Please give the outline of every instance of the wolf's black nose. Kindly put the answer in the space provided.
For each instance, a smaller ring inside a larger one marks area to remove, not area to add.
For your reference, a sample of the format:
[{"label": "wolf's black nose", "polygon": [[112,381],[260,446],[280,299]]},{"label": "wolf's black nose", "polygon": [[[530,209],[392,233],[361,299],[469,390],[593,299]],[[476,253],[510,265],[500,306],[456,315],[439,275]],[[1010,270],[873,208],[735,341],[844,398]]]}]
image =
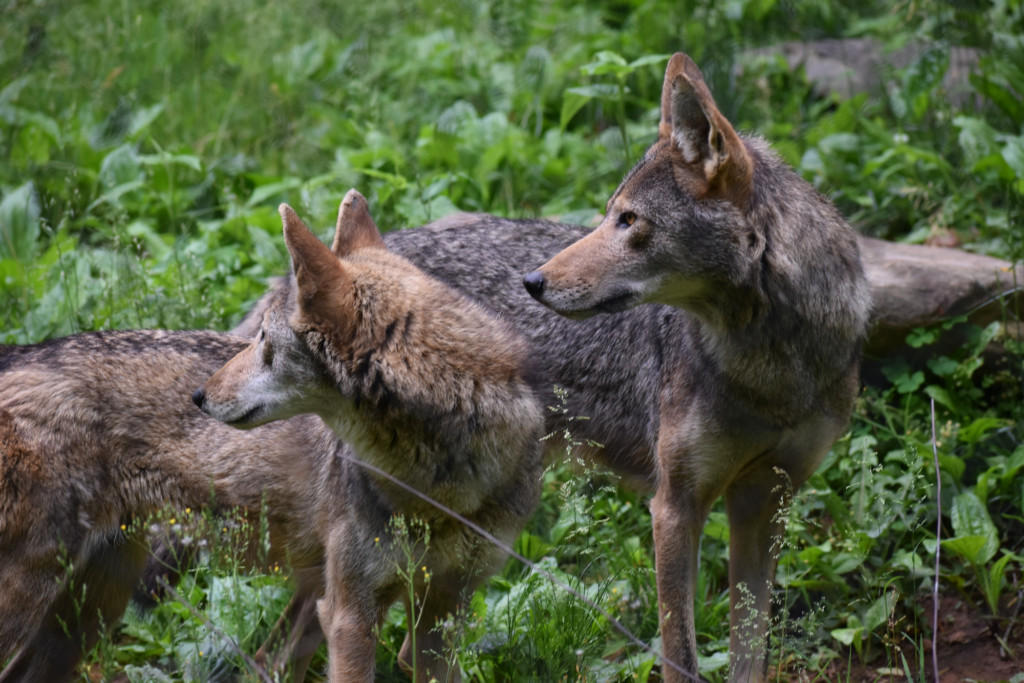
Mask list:
[{"label": "wolf's black nose", "polygon": [[192,400],[195,405],[201,409],[202,409],[203,403],[205,399],[205,394],[201,386],[192,395]]},{"label": "wolf's black nose", "polygon": [[523,277],[523,282],[524,286],[530,295],[538,300],[543,293],[545,285],[545,279],[543,274],[538,270],[530,273]]}]

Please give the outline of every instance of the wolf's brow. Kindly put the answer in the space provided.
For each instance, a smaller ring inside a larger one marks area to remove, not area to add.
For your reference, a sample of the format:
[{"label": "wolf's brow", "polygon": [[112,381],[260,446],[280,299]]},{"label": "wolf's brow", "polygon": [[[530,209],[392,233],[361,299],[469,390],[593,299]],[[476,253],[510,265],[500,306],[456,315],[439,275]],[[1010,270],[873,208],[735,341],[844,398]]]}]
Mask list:
[{"label": "wolf's brow", "polygon": [[343,453],[336,453],[338,457],[381,476],[462,523],[486,540],[543,576],[557,586],[568,592],[600,614],[617,630],[638,646],[691,681],[701,683],[701,679],[686,671],[677,664],[652,648],[641,640],[597,604],[573,588],[522,555],[478,525],[387,472],[373,465]]}]

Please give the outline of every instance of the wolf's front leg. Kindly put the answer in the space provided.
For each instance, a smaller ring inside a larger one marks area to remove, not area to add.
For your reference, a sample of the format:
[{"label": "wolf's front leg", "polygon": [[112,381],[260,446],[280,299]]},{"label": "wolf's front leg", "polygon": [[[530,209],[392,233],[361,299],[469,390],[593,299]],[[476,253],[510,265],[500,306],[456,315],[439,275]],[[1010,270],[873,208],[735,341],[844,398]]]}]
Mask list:
[{"label": "wolf's front leg", "polygon": [[338,601],[328,586],[327,596],[318,602],[319,620],[327,638],[330,668],[330,680],[334,683],[371,683],[374,679],[376,647],[374,628],[379,620],[374,617],[380,612],[371,605],[360,604],[356,601]]},{"label": "wolf's front leg", "polygon": [[766,680],[767,646],[772,584],[785,526],[785,505],[791,494],[793,482],[767,462],[751,468],[731,484],[726,494],[730,531],[730,679],[735,683],[762,683]]},{"label": "wolf's front leg", "polygon": [[327,642],[332,683],[371,683],[374,679],[376,647],[375,631],[394,595],[382,596],[381,586],[373,578],[378,575],[368,554],[359,552],[342,527],[332,533],[326,547],[327,567],[325,574],[325,597],[318,602],[319,623]]},{"label": "wolf's front leg", "polygon": [[691,675],[683,675],[667,664],[662,665],[665,683],[688,683],[698,680],[698,663],[693,611],[698,563],[699,543],[703,525],[709,510],[709,504],[698,500],[692,490],[692,482],[685,483],[663,478],[651,503],[656,559],[658,598],[664,656]]}]

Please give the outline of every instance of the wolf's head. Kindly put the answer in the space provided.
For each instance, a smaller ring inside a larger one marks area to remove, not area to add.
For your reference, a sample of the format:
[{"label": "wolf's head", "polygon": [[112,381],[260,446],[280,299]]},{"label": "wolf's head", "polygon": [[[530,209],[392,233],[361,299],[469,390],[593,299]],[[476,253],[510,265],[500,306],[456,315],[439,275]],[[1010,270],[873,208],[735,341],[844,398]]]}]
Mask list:
[{"label": "wolf's head", "polygon": [[642,160],[631,170],[607,204],[605,218],[594,232],[555,256],[546,265],[524,277],[524,285],[533,297],[563,315],[581,318],[604,312],[618,312],[646,302],[664,303],[701,312],[722,283],[742,284],[749,278],[751,263],[758,259],[764,240],[749,227],[744,212],[750,197],[754,160],[743,141],[718,109],[697,67],[688,56],[677,52],[668,64],[663,87],[659,136]]},{"label": "wolf's head", "polygon": [[203,410],[217,419],[240,428],[247,429],[302,413],[318,413],[330,408],[334,384],[303,338],[303,333],[311,328],[322,329],[324,338],[341,347],[351,344],[357,317],[355,294],[351,274],[338,260],[358,250],[384,250],[383,241],[369,214],[366,201],[357,191],[351,189],[340,206],[333,249],[329,249],[309,231],[290,207],[284,204],[280,206],[285,241],[293,262],[294,280],[275,287],[265,301],[258,329],[251,344],[216,373],[193,395],[194,402]]}]

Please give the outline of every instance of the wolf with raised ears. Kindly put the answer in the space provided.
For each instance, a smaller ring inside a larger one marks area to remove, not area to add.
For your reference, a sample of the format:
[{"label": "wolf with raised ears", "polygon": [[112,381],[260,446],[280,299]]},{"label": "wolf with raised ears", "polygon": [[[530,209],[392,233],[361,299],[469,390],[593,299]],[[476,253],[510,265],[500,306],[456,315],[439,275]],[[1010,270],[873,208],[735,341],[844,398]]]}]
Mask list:
[{"label": "wolf with raised ears", "polygon": [[[845,431],[857,390],[860,350],[871,306],[854,233],[833,205],[780,161],[761,140],[738,135],[717,108],[697,66],[681,52],[671,57],[664,81],[658,139],[613,194],[600,227],[524,277],[524,285],[534,298],[564,316],[579,319],[657,302],[682,311],[661,321],[661,329],[675,332],[659,349],[662,380],[655,395],[659,407],[654,455],[655,493],[652,508],[664,655],[693,672],[697,670],[693,607],[701,529],[713,502],[724,493],[730,524],[731,680],[764,681],[771,591],[788,496],[817,469],[833,441]],[[666,681],[684,680],[676,671],[665,670]]]},{"label": "wolf with raised ears", "polygon": [[431,535],[416,581],[417,605],[405,605],[416,628],[416,654],[408,636],[399,657],[404,666],[416,662],[416,681],[459,681],[461,676],[439,623],[463,613],[477,586],[500,567],[506,555],[456,520],[394,482],[398,480],[432,498],[511,545],[539,501],[544,416],[528,374],[527,344],[510,326],[387,249],[360,194],[353,190],[343,200],[332,250],[320,243],[287,205],[281,205],[285,240],[294,265],[294,288],[280,288],[266,306],[252,344],[212,376],[192,398],[207,414],[243,430],[304,413],[316,413],[359,459],[378,469],[370,472],[346,457],[335,459],[328,480],[308,492],[326,500],[317,525],[326,550],[326,589],[319,607],[320,625],[328,641],[332,682],[373,681],[376,645],[375,632],[391,604],[409,592],[396,570],[408,561],[390,540],[389,521],[396,515],[425,520]]}]

